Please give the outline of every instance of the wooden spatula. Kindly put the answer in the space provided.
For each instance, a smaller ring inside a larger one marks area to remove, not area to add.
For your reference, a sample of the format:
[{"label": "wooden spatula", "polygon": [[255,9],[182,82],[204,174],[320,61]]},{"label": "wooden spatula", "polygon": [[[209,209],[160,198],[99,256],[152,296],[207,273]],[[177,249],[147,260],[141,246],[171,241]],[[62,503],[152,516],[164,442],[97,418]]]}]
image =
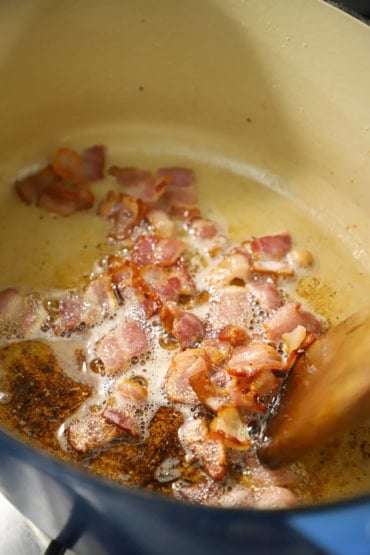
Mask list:
[{"label": "wooden spatula", "polygon": [[311,449],[324,445],[350,427],[370,417],[370,308],[353,315],[331,329],[315,342],[297,362],[287,381],[286,388],[277,407],[267,421],[264,440],[259,449],[260,461],[273,468],[295,460]]}]

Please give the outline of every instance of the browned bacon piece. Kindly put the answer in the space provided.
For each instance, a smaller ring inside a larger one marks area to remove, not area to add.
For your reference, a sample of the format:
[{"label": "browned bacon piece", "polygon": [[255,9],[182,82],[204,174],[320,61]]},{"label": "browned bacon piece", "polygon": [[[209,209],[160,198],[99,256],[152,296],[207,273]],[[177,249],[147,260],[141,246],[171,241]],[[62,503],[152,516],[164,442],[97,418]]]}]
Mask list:
[{"label": "browned bacon piece", "polygon": [[216,412],[223,406],[230,402],[230,398],[227,391],[214,383],[210,378],[209,372],[205,368],[189,377],[189,383],[196,394],[201,404],[209,410]]},{"label": "browned bacon piece", "polygon": [[208,504],[213,504],[217,506],[231,508],[250,508],[254,507],[255,503],[253,489],[249,487],[244,486],[240,484],[236,484],[231,488],[225,491],[220,495],[213,500],[215,501],[210,500]]},{"label": "browned bacon piece", "polygon": [[212,328],[218,332],[228,325],[233,325],[244,329],[248,329],[251,312],[251,301],[249,293],[245,287],[231,285],[218,289],[211,298],[211,307],[209,323]]},{"label": "browned bacon piece", "polygon": [[225,341],[229,343],[234,347],[240,346],[246,343],[248,339],[248,335],[244,329],[234,325],[230,324],[221,329],[218,336],[221,341]]},{"label": "browned bacon piece", "polygon": [[182,314],[183,312],[176,302],[171,301],[167,301],[163,306],[160,313],[160,317],[163,328],[169,333],[172,333],[173,325],[175,318]]},{"label": "browned bacon piece", "polygon": [[109,374],[114,374],[122,371],[126,369],[130,360],[128,355],[126,349],[122,347],[122,340],[120,330],[114,330],[104,337],[97,343],[96,352],[98,359],[100,359],[104,366],[105,371]]},{"label": "browned bacon piece", "polygon": [[109,170],[109,174],[115,177],[118,182],[129,190],[129,194],[147,203],[154,203],[163,194],[167,183],[163,177],[153,175],[150,171],[142,170],[132,167],[126,167],[112,166]]},{"label": "browned bacon piece", "polygon": [[82,174],[84,177],[84,181],[88,182],[92,182],[100,180],[104,177],[105,155],[105,147],[101,145],[95,145],[84,150],[82,154]]},{"label": "browned bacon piece", "polygon": [[250,265],[248,256],[240,252],[231,252],[225,254],[223,260],[211,271],[207,277],[207,282],[212,285],[218,287],[226,286],[230,284],[235,280],[237,280],[243,283],[249,279],[250,275]]},{"label": "browned bacon piece", "polygon": [[105,148],[100,145],[95,145],[85,150],[80,154],[71,148],[65,147],[58,148],[54,155],[53,164],[53,168],[56,174],[61,178],[76,184],[97,181],[103,177],[105,158]]},{"label": "browned bacon piece", "polygon": [[219,232],[219,226],[213,221],[208,219],[202,218],[195,218],[189,223],[189,228],[194,234],[198,238],[203,240],[207,240],[214,239]]},{"label": "browned bacon piece", "polygon": [[198,366],[198,371],[191,374],[188,380],[193,390],[196,394],[201,404],[211,411],[216,412],[222,406],[230,402],[230,398],[227,389],[229,383],[231,378],[224,368],[225,361],[229,358],[231,350],[231,346],[227,343],[216,340],[204,340],[195,352],[204,359],[206,365]]},{"label": "browned bacon piece", "polygon": [[142,424],[140,418],[140,414],[145,410],[148,392],[146,386],[138,381],[133,379],[129,379],[124,375],[118,379],[114,385],[112,393],[108,399],[105,407],[103,411],[103,415],[106,420],[114,424],[123,430],[137,437],[142,435]]},{"label": "browned bacon piece", "polygon": [[267,403],[277,391],[280,385],[280,381],[274,373],[274,370],[285,370],[286,366],[278,352],[269,344],[261,342],[256,342],[248,345],[236,348],[227,364],[226,368],[229,374],[233,377],[228,386],[228,393],[234,406],[240,409],[244,409],[257,412],[265,412],[267,408]]},{"label": "browned bacon piece", "polygon": [[190,377],[204,370],[208,369],[201,349],[188,349],[176,354],[173,358],[167,371],[165,378],[165,390],[168,396],[172,401],[192,405],[200,403],[189,381]]},{"label": "browned bacon piece", "polygon": [[70,290],[60,298],[53,300],[58,304],[57,308],[53,308],[52,321],[52,326],[56,335],[61,335],[77,329],[81,326],[92,326],[102,321],[103,319],[112,317],[115,313],[118,307],[118,302],[113,290],[111,280],[109,276],[105,274],[101,274],[89,282],[83,289],[77,290]]},{"label": "browned bacon piece", "polygon": [[[324,330],[324,325],[322,321],[316,316],[312,313],[301,308],[300,313],[302,320],[302,324],[306,329],[308,333],[312,335],[316,338],[320,336]],[[309,342],[304,346],[307,346],[311,343]]]},{"label": "browned bacon piece", "polygon": [[121,292],[128,286],[133,286],[135,280],[139,277],[139,273],[137,267],[131,261],[124,258],[118,255],[110,255],[108,259],[108,271],[112,281],[116,288]]},{"label": "browned bacon piece", "polygon": [[94,205],[94,196],[86,183],[75,183],[62,179],[56,174],[51,165],[47,167],[39,171],[16,182],[15,187],[20,198],[27,204],[35,204],[39,207],[48,211],[56,213],[63,216],[69,216],[77,211],[89,209]]},{"label": "browned bacon piece", "polygon": [[184,263],[179,259],[173,266],[167,267],[157,265],[153,266],[145,266],[139,270],[135,263],[118,256],[110,256],[108,263],[108,270],[113,282],[120,294],[122,298],[132,301],[136,298],[136,302],[142,307],[147,318],[156,313],[167,300],[178,301],[181,294],[189,296],[195,293],[195,286]]},{"label": "browned bacon piece", "polygon": [[185,168],[170,167],[168,168],[162,168],[158,170],[157,175],[165,179],[166,187],[164,197],[167,203],[174,207],[178,207],[182,209],[190,209],[197,208],[198,200],[195,188],[195,174],[191,169]]},{"label": "browned bacon piece", "polygon": [[130,359],[135,356],[138,356],[148,351],[150,347],[149,341],[144,328],[142,324],[133,320],[129,320],[123,324],[120,330],[129,360]]},{"label": "browned bacon piece", "polygon": [[72,149],[64,147],[57,150],[54,157],[53,164],[47,166],[41,170],[16,182],[15,187],[20,198],[27,204],[35,204],[45,210],[64,216],[68,216],[78,211],[89,209],[93,206],[95,198],[87,183],[101,178],[104,165],[104,147],[94,146],[84,151],[81,155]]},{"label": "browned bacon piece", "polygon": [[173,490],[175,497],[189,501],[189,502],[220,507],[237,508],[252,508],[267,509],[271,508],[278,509],[290,508],[296,506],[299,502],[298,496],[293,492],[287,488],[274,486],[269,486],[262,488],[252,488],[237,484],[230,488],[226,489],[209,478],[192,484],[179,480],[173,484]]},{"label": "browned bacon piece", "polygon": [[74,450],[80,453],[85,453],[88,451],[97,449],[105,445],[115,438],[122,434],[122,430],[116,426],[109,423],[103,418],[101,411],[90,411],[85,415],[81,416],[70,424],[66,431],[66,436],[69,443]]},{"label": "browned bacon piece", "polygon": [[142,273],[143,274],[145,281],[150,284],[153,289],[163,303],[169,300],[178,301],[182,288],[181,280],[166,269],[158,267],[150,267]]},{"label": "browned bacon piece", "polygon": [[141,435],[140,424],[138,419],[135,415],[135,409],[132,407],[130,402],[122,402],[118,405],[107,405],[102,414],[105,419],[110,423],[113,424],[124,431],[129,433],[132,435],[137,437]]},{"label": "browned bacon piece", "polygon": [[50,300],[48,304],[52,307],[50,312],[52,327],[56,335],[64,335],[77,329],[81,323],[81,318],[83,298],[82,291],[77,290],[73,291],[71,290],[66,293],[60,298],[55,300],[55,299]]},{"label": "browned bacon piece", "polygon": [[145,281],[155,292],[160,298],[162,303],[166,302],[167,300],[178,301],[181,295],[188,296],[194,295],[196,290],[195,285],[184,262],[180,258],[172,267],[152,266],[144,267],[141,271],[141,275]]},{"label": "browned bacon piece", "polygon": [[111,237],[117,240],[122,240],[126,238],[133,227],[139,223],[146,213],[147,207],[142,201],[124,193],[116,193],[112,191],[108,191],[106,197],[100,204],[97,211],[97,214],[109,220],[111,226],[109,234]]},{"label": "browned bacon piece", "polygon": [[215,500],[219,498],[223,492],[222,486],[206,475],[206,477],[194,483],[190,483],[187,481],[181,480],[177,480],[173,483],[172,488],[173,493],[176,498],[188,501],[192,503],[197,503],[207,505],[216,504]]},{"label": "browned bacon piece", "polygon": [[80,183],[84,181],[82,173],[82,162],[81,155],[77,152],[70,148],[66,147],[62,147],[57,149],[54,156],[53,163],[53,169],[56,174],[61,178],[71,181],[75,183]]},{"label": "browned bacon piece", "polygon": [[280,308],[267,319],[264,324],[268,337],[275,340],[280,340],[283,334],[293,331],[297,326],[301,326],[305,327],[307,331],[317,337],[322,333],[322,325],[321,321],[308,311],[301,310],[300,303],[293,302],[285,305]]},{"label": "browned bacon piece", "polygon": [[158,169],[157,174],[166,178],[167,184],[168,189],[181,188],[193,187],[195,183],[195,175],[193,170],[188,168],[180,167],[167,167]]},{"label": "browned bacon piece", "polygon": [[106,372],[110,374],[114,374],[125,369],[128,365],[133,356],[138,356],[148,351],[150,346],[145,330],[142,325],[134,320],[127,320],[125,323],[112,330],[99,341],[96,347],[96,356],[101,360],[104,365]]},{"label": "browned bacon piece", "polygon": [[251,380],[243,378],[237,377],[233,377],[230,381],[228,385],[228,391],[231,404],[238,409],[246,410],[254,412],[261,412],[263,407],[261,407],[256,398],[255,392],[251,390]]},{"label": "browned bacon piece", "polygon": [[160,298],[155,292],[144,280],[140,275],[138,268],[130,261],[116,255],[111,255],[108,260],[108,271],[113,283],[123,300],[127,301],[132,305],[136,305],[132,308],[137,308],[138,312],[143,311],[146,318],[150,318],[153,315],[158,312],[162,305]]},{"label": "browned bacon piece", "polygon": [[196,315],[189,312],[183,312],[179,316],[175,317],[173,324],[172,333],[179,342],[182,349],[186,349],[187,348],[196,345],[203,337],[204,333],[203,326],[201,321]]},{"label": "browned bacon piece", "polygon": [[222,438],[216,434],[209,432],[205,421],[201,419],[188,421],[183,424],[179,430],[179,437],[185,449],[188,462],[199,460],[206,472],[212,479],[217,481],[222,479],[226,475],[227,466],[226,449]]},{"label": "browned bacon piece", "polygon": [[291,508],[297,505],[299,501],[298,495],[286,487],[272,486],[268,486],[268,487],[256,489],[254,495],[254,506],[259,509]]},{"label": "browned bacon piece", "polygon": [[198,317],[194,314],[181,310],[175,302],[168,300],[162,308],[160,315],[162,324],[166,331],[167,331],[177,339],[182,349],[184,349],[193,346],[203,338],[204,332],[202,323]]},{"label": "browned bacon piece", "polygon": [[94,196],[86,184],[71,185],[62,181],[59,181],[43,190],[37,201],[37,206],[47,211],[56,213],[63,216],[69,216],[78,211],[86,210],[92,207],[94,203]]},{"label": "browned bacon piece", "polygon": [[291,237],[289,233],[283,233],[279,234],[260,237],[252,239],[251,244],[251,248],[253,253],[257,254],[258,256],[279,259],[281,258],[289,252],[292,246],[292,241]]},{"label": "browned bacon piece", "polygon": [[12,320],[18,317],[21,312],[23,311],[25,298],[14,288],[8,288],[1,291],[0,294],[0,316],[1,320]]},{"label": "browned bacon piece", "polygon": [[255,280],[247,283],[246,287],[253,297],[259,304],[261,308],[269,311],[278,308],[282,305],[282,299],[280,294],[276,286],[272,281],[264,280]]},{"label": "browned bacon piece", "polygon": [[118,397],[128,399],[134,402],[138,402],[138,403],[146,401],[148,396],[147,387],[138,381],[134,379],[130,379],[125,376],[123,376],[117,380],[114,386],[114,392]]},{"label": "browned bacon piece", "polygon": [[227,370],[232,375],[247,377],[252,378],[262,370],[282,370],[284,367],[284,363],[278,352],[269,344],[262,342],[255,342],[245,346],[237,347],[234,351],[228,363]]},{"label": "browned bacon piece", "polygon": [[255,412],[266,412],[268,402],[277,391],[281,384],[280,380],[277,378],[271,370],[266,369],[261,371],[252,378],[240,377],[233,377],[228,386],[228,391],[232,404],[239,409],[243,409]]},{"label": "browned bacon piece", "polygon": [[222,494],[217,500],[215,504],[222,507],[246,508],[247,507],[263,509],[291,508],[297,505],[299,500],[297,495],[286,487],[270,486],[260,488],[255,488],[251,489],[241,485],[236,485],[228,491]]},{"label": "browned bacon piece", "polygon": [[175,223],[165,211],[161,209],[157,208],[151,208],[146,215],[146,218],[153,228],[155,235],[163,239],[167,239],[174,236],[175,232]]},{"label": "browned bacon piece", "polygon": [[142,235],[137,238],[134,244],[131,255],[131,259],[134,264],[139,268],[146,266],[153,265],[155,258],[155,251],[158,244],[160,240],[158,237],[151,235],[146,236]]},{"label": "browned bacon piece", "polygon": [[140,268],[144,266],[154,265],[165,266],[165,267],[174,265],[185,250],[186,246],[184,242],[175,238],[161,239],[154,235],[142,235],[137,238],[134,245],[131,256],[132,261]]},{"label": "browned bacon piece", "polygon": [[47,318],[47,314],[42,305],[39,299],[23,295],[13,288],[9,288],[0,292],[0,336],[3,332],[5,336],[13,335],[27,339],[32,338],[35,332],[39,332]]},{"label": "browned bacon piece", "polygon": [[59,179],[55,173],[51,165],[49,165],[44,168],[15,182],[15,188],[22,201],[29,205],[31,204],[35,204],[44,190],[56,183]]},{"label": "browned bacon piece", "polygon": [[282,276],[286,277],[290,277],[294,275],[294,271],[292,267],[287,263],[283,261],[279,260],[255,260],[252,265],[253,271],[257,274],[264,276],[269,276],[278,277]]},{"label": "browned bacon piece", "polygon": [[202,342],[201,347],[205,357],[207,364],[208,368],[214,372],[220,368],[230,357],[232,352],[232,348],[230,343],[216,339],[207,339]]},{"label": "browned bacon piece", "polygon": [[245,453],[244,460],[245,467],[247,471],[248,480],[256,487],[281,486],[297,485],[303,476],[302,469],[298,469],[293,466],[287,466],[277,469],[270,469],[260,463],[254,450],[251,450]]},{"label": "browned bacon piece", "polygon": [[118,303],[117,298],[113,290],[111,280],[109,276],[105,274],[101,274],[90,281],[83,291],[83,303],[81,319],[85,325],[94,325],[104,319],[113,317],[118,307]]},{"label": "browned bacon piece", "polygon": [[186,249],[186,244],[182,241],[178,239],[172,238],[167,239],[160,239],[154,250],[154,258],[153,263],[162,266],[173,266],[184,252]]},{"label": "browned bacon piece", "polygon": [[282,370],[286,368],[286,364],[282,361],[281,357],[273,347],[263,342],[259,342],[235,348],[233,354],[226,364],[226,371],[233,377],[225,385],[227,395],[232,405],[238,409],[243,409],[256,412],[265,412],[267,407],[267,401],[271,400],[273,394],[275,394],[280,384],[280,380],[274,375],[274,370]]},{"label": "browned bacon piece", "polygon": [[223,437],[227,446],[239,449],[249,449],[251,445],[251,440],[250,440],[246,423],[242,420],[239,412],[233,405],[223,406],[217,411],[217,416],[211,421],[210,430]]},{"label": "browned bacon piece", "polygon": [[115,177],[118,183],[126,187],[132,186],[136,186],[151,180],[153,176],[152,172],[146,170],[142,170],[134,167],[127,167],[111,166],[108,171],[109,174]]}]

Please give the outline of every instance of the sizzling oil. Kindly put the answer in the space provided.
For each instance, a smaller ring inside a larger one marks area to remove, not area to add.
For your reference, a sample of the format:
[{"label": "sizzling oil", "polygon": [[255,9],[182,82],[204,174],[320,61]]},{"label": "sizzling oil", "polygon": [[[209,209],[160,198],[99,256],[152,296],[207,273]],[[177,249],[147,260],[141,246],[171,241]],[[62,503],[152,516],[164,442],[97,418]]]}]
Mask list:
[{"label": "sizzling oil", "polygon": [[[313,272],[300,280],[294,292],[332,323],[362,306],[363,291],[369,286],[369,276],[364,269],[340,243],[296,204],[259,183],[221,168],[211,167],[205,164],[191,164],[197,175],[200,201],[205,215],[222,223],[229,233],[232,241],[238,242],[252,235],[258,236],[287,230],[291,233],[296,243],[311,250],[315,258]],[[17,287],[24,291],[70,287],[76,285],[82,277],[89,274],[94,263],[105,250],[106,221],[95,216],[94,210],[63,218],[23,205],[9,186],[0,189],[0,257],[1,261],[0,288]],[[152,421],[149,441],[140,446],[119,442],[108,450],[90,457],[62,453],[63,457],[78,459],[92,470],[117,480],[157,489],[166,493],[166,486],[161,487],[152,475],[162,456],[163,445],[167,445],[167,455],[183,464],[181,451],[176,432],[182,418],[180,414],[172,409],[163,408]],[[311,455],[304,461],[310,480],[301,486],[301,493],[307,502],[347,496],[370,488],[370,428],[365,425],[361,429],[349,433],[329,447]],[[54,438],[61,421],[56,422],[54,413],[48,412],[48,398],[52,393],[38,374],[53,363],[59,372],[58,362],[36,342],[31,347],[31,357],[27,357],[21,348],[13,345],[0,352],[0,376],[10,371],[12,378],[2,389],[5,393],[24,389],[24,375],[33,360],[33,390],[27,396],[35,396],[46,417],[42,424],[37,413],[28,412],[29,424],[23,419],[16,422],[11,414],[6,414],[6,404],[0,403],[0,416],[22,435],[29,429],[40,429],[41,436],[34,435],[33,440],[37,442],[50,433]],[[120,158],[115,155],[114,163],[152,168],[173,164],[189,165],[189,161],[149,156]],[[98,200],[112,187],[112,182],[104,181],[93,186]],[[72,395],[63,413],[63,419],[73,413],[81,398]],[[52,439],[47,447],[55,453],[61,454],[57,443]]]}]

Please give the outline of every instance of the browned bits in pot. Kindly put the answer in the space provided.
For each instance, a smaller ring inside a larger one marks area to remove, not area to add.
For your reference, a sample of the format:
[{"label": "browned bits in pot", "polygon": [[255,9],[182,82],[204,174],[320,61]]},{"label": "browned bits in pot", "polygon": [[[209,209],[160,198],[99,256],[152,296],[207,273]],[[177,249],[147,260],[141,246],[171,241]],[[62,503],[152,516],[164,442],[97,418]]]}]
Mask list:
[{"label": "browned bits in pot", "polygon": [[90,387],[74,381],[65,374],[57,362],[50,347],[39,341],[26,341],[13,344],[0,350],[0,362],[2,370],[0,378],[6,379],[6,389],[12,398],[12,403],[8,405],[0,405],[0,418],[25,439],[31,439],[39,445],[63,456],[60,450],[57,437],[57,431],[61,423],[71,415],[91,393]]}]

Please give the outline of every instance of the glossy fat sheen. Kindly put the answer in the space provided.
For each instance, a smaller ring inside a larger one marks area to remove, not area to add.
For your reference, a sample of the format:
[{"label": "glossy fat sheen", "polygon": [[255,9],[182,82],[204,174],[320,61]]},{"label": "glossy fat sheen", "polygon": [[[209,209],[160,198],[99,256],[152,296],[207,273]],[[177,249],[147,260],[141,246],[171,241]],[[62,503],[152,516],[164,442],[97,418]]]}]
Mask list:
[{"label": "glossy fat sheen", "polygon": [[[207,184],[201,196],[208,208],[228,220],[235,239],[241,234],[273,232],[288,228],[318,259],[316,281],[302,283],[301,294],[309,295],[315,309],[334,321],[368,302],[370,257],[368,251],[370,233],[369,152],[370,117],[368,56],[370,41],[367,27],[315,0],[279,0],[176,2],[170,0],[126,2],[76,2],[72,5],[58,0],[13,3],[7,0],[0,7],[1,22],[0,63],[1,98],[0,175],[4,183],[13,178],[17,169],[45,159],[59,143],[82,147],[95,142],[104,142],[111,148],[116,162],[153,166],[171,163],[187,163],[198,170],[200,183]],[[17,206],[5,185],[1,195],[0,217],[2,285],[14,276],[12,283],[27,286],[26,276],[32,276],[32,287],[47,277],[51,286],[56,274],[44,271],[45,264],[62,272],[58,286],[74,279],[75,272],[84,272],[97,253],[88,213],[74,220],[66,234],[54,218],[35,219]],[[336,472],[343,477],[351,473],[354,466],[369,468],[364,455],[352,462],[353,448],[348,462]],[[86,258],[73,250],[74,237],[80,233],[87,246]],[[54,238],[67,237],[69,247],[54,249]],[[36,252],[31,247],[41,234],[42,248]],[[345,494],[352,492],[352,483],[342,479]],[[334,475],[331,471],[329,478],[322,480],[324,490]]]}]

